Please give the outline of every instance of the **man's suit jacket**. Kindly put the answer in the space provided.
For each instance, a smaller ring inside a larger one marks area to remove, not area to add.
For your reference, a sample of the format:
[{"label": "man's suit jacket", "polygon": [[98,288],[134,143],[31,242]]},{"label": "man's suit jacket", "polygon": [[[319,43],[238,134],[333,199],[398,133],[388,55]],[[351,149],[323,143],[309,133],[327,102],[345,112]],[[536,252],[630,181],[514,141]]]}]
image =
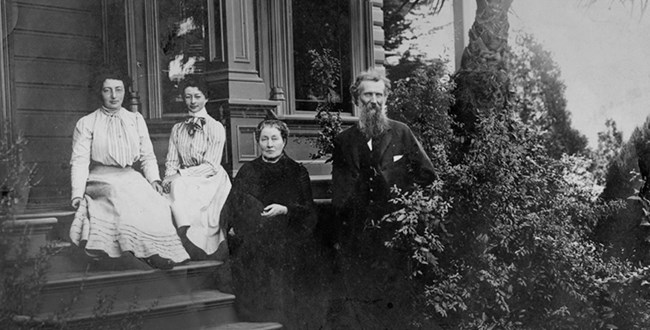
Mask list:
[{"label": "man's suit jacket", "polygon": [[415,183],[424,186],[430,184],[436,177],[432,163],[409,127],[399,121],[389,120],[389,128],[380,137],[373,139],[373,147],[371,151],[367,144],[368,140],[356,125],[340,133],[334,140],[332,182],[333,180],[333,205],[337,213],[341,216],[352,213],[356,217],[368,214],[368,208],[380,210],[373,215],[383,215],[382,208],[386,210],[391,188],[394,184],[403,190],[408,189]]}]

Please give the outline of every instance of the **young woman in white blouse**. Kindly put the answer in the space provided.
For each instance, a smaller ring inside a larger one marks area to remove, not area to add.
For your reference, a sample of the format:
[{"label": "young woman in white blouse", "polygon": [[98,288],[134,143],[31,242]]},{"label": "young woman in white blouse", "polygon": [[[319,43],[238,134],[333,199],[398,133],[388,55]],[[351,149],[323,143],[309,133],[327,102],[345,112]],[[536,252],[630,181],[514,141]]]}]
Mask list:
[{"label": "young woman in white blouse", "polygon": [[231,187],[231,181],[221,163],[226,137],[224,126],[208,114],[205,107],[209,94],[207,84],[197,76],[189,76],[180,87],[188,112],[187,119],[174,125],[171,132],[166,163],[165,179],[163,181],[163,186],[171,203],[174,220],[183,244],[193,260],[199,260],[213,257],[225,236],[219,226],[220,214]]},{"label": "young woman in white blouse", "polygon": [[[105,70],[98,75],[95,85],[102,98],[103,106],[78,120],[74,131],[71,164],[72,206],[77,210],[70,231],[71,241],[84,248],[89,256],[117,258],[127,251],[145,260],[153,267],[167,269],[189,258],[173,225],[169,204],[163,196],[156,158],[143,116],[136,112],[130,112],[121,106],[131,78],[120,72]],[[142,174],[133,168],[140,167]]]}]

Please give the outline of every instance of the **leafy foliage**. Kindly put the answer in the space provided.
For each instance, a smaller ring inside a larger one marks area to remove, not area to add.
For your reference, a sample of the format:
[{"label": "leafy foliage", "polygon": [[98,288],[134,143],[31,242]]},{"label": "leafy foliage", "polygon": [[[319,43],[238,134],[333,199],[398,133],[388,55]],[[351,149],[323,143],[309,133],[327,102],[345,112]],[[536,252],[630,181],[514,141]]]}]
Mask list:
[{"label": "leafy foliage", "polygon": [[599,183],[604,184],[608,169],[612,162],[619,154],[623,145],[623,141],[622,132],[618,131],[615,120],[609,119],[605,123],[606,127],[605,131],[598,132],[598,144],[597,148],[593,153],[591,157],[594,161],[593,167],[592,171],[598,179]]},{"label": "leafy foliage", "polygon": [[21,206],[24,206],[27,201],[27,194],[31,186],[37,183],[35,164],[29,164],[25,162],[23,153],[26,147],[27,142],[20,134],[15,141],[11,138],[8,125],[5,123],[4,128],[0,137],[0,173],[4,173],[0,179],[0,217],[12,218]]},{"label": "leafy foliage", "polygon": [[478,132],[461,164],[446,166],[440,180],[430,187],[401,195],[393,201],[404,206],[401,210],[388,216],[383,220],[402,224],[388,244],[410,251],[413,261],[419,265],[414,275],[416,280],[423,281],[427,289],[422,293],[432,308],[430,316],[452,328],[476,329],[541,327],[574,329],[603,328],[609,324],[623,328],[648,327],[647,305],[641,285],[646,272],[625,261],[604,256],[605,248],[591,239],[597,222],[622,207],[618,202],[603,203],[598,198],[597,182],[587,170],[590,162],[582,157],[566,157],[558,159],[548,156],[543,144],[543,136],[510,116],[494,114],[480,120]]},{"label": "leafy foliage", "polygon": [[[467,60],[477,65],[453,77],[453,83],[445,80],[444,65],[411,63],[413,75],[398,79],[389,101],[390,116],[408,123],[420,138],[438,170],[439,179],[430,186],[407,192],[397,192],[393,201],[400,209],[381,220],[398,227],[386,245],[409,255],[412,265],[411,279],[420,283],[421,291],[415,300],[425,302],[424,318],[433,319],[445,329],[522,329],[537,328],[570,329],[613,328],[628,329],[650,327],[649,305],[645,291],[648,270],[611,253],[595,239],[597,226],[625,208],[625,203],[615,200],[606,202],[599,198],[603,183],[589,170],[593,161],[576,152],[569,157],[568,150],[576,145],[568,139],[559,144],[550,143],[552,134],[571,134],[571,130],[549,129],[556,125],[571,128],[562,100],[564,89],[551,58],[540,49],[541,58],[531,53],[518,78],[513,77],[502,64]],[[454,149],[456,138],[448,128],[457,126],[465,129],[455,131],[469,136],[464,148]],[[451,117],[460,104],[473,114],[470,131],[463,116]],[[524,86],[529,94],[508,94],[510,78],[515,86]],[[544,75],[549,86],[527,81]],[[558,111],[560,120],[553,119],[549,111]],[[544,60],[542,66],[532,68],[525,65],[537,65],[537,60]],[[532,115],[536,110],[543,116]]]},{"label": "leafy foliage", "polygon": [[[448,114],[449,107],[455,102],[451,92],[455,86],[450,80],[445,66],[446,62],[441,60],[434,60],[427,63],[418,58],[410,63],[411,67],[410,74],[401,79],[395,81],[387,103],[388,117],[408,123],[410,128],[423,143],[426,151],[431,155],[434,163],[446,162],[446,154],[442,148],[448,146],[451,135],[451,119]],[[395,73],[392,69],[389,73],[389,77],[393,78]]]},{"label": "leafy foliage", "polygon": [[577,130],[571,127],[570,113],[567,109],[567,102],[564,96],[566,87],[562,81],[559,66],[553,60],[550,53],[531,35],[526,33],[521,33],[517,36],[515,45],[511,47],[508,61],[511,85],[514,91],[513,103],[517,113],[523,122],[539,129],[544,137],[543,141],[549,155],[555,158],[559,158],[564,154],[582,154],[586,153],[587,138]]},{"label": "leafy foliage", "polygon": [[35,254],[29,251],[29,236],[24,232],[16,232],[9,224],[14,219],[20,205],[25,205],[27,196],[25,193],[35,181],[34,179],[35,167],[25,162],[23,152],[27,142],[20,136],[13,140],[8,126],[5,122],[0,139],[0,167],[2,175],[0,177],[0,185],[2,193],[0,197],[0,280],[2,284],[0,288],[0,328],[11,329],[19,327],[13,322],[16,317],[22,315],[33,315],[38,308],[37,299],[41,286],[42,287],[49,257],[48,249],[46,248]]},{"label": "leafy foliage", "polygon": [[317,150],[316,153],[311,155],[311,159],[317,159],[330,154],[333,150],[333,140],[336,135],[342,131],[341,125],[342,121],[340,115],[342,106],[341,101],[342,97],[337,93],[336,88],[339,79],[341,67],[340,61],[335,57],[331,55],[331,50],[326,49],[321,53],[310,49],[309,54],[311,59],[310,70],[310,76],[314,78],[310,88],[310,95],[313,95],[314,99],[320,101],[316,109],[316,113],[315,118],[320,126],[319,135],[311,142]]}]

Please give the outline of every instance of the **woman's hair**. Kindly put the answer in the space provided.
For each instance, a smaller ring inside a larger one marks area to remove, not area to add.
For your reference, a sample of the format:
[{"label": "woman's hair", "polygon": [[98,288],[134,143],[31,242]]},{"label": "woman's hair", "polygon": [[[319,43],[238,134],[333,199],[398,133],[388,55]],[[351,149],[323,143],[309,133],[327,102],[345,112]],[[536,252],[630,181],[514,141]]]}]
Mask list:
[{"label": "woman's hair", "polygon": [[391,87],[391,83],[389,79],[385,76],[383,72],[375,68],[371,68],[366,71],[359,73],[356,77],[354,83],[350,87],[350,92],[352,96],[352,101],[356,102],[359,95],[359,88],[360,84],[364,81],[374,81],[376,82],[383,81],[385,86],[385,96],[387,97]]},{"label": "woman's hair", "polygon": [[261,131],[266,127],[278,129],[284,142],[286,142],[288,138],[289,133],[289,129],[287,125],[283,121],[275,119],[268,119],[259,123],[255,131],[255,138],[258,143],[261,135]]},{"label": "woman's hair", "polygon": [[129,92],[132,84],[130,76],[125,71],[114,66],[105,66],[99,68],[95,73],[93,81],[93,91],[99,92],[99,96],[101,100],[101,93],[104,81],[110,79],[119,80],[123,82],[125,90],[125,100]]},{"label": "woman's hair", "polygon": [[188,87],[195,87],[201,91],[208,100],[210,97],[210,91],[207,83],[203,77],[199,75],[189,75],[179,84],[179,89],[181,96],[184,96],[185,90]]}]

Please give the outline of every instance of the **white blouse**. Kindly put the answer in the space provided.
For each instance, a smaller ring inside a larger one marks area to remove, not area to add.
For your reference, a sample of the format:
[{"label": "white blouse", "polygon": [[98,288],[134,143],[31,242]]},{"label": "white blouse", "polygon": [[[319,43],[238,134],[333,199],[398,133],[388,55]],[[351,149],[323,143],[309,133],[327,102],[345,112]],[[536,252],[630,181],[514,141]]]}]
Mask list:
[{"label": "white blouse", "polygon": [[222,124],[207,114],[205,108],[192,115],[192,116],[205,118],[205,123],[202,129],[196,130],[193,136],[189,135],[188,125],[183,122],[178,123],[174,125],[170,136],[169,147],[166,162],[165,177],[178,173],[182,176],[196,176],[209,177],[215,175],[221,168],[221,162],[226,136],[225,130]]},{"label": "white blouse", "polygon": [[124,167],[131,166],[139,160],[146,179],[150,182],[160,180],[157,163],[144,117],[140,113],[130,112],[123,108],[116,111],[111,111],[104,108],[100,108],[95,111],[83,117],[77,123],[73,135],[72,157],[70,162],[71,170],[72,198],[83,197],[89,173],[90,160],[108,166]]}]

